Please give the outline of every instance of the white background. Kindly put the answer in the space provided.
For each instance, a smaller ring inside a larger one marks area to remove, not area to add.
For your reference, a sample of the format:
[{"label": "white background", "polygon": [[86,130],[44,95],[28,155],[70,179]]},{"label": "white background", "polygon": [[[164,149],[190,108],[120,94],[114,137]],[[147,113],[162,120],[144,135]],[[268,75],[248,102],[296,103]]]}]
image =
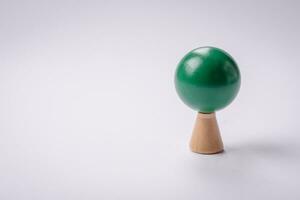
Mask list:
[{"label": "white background", "polygon": [[[299,1],[116,1],[18,1],[0,0],[0,200],[123,199],[211,199],[222,200],[284,199],[295,200],[300,198],[299,183],[300,176],[299,95],[300,52]],[[226,152],[211,156],[194,154],[189,151],[188,145],[196,114],[182,103],[177,96],[173,84],[174,73],[177,63],[189,50],[206,45],[222,48],[232,55],[240,67],[242,82],[240,93],[231,105],[217,113]]]}]

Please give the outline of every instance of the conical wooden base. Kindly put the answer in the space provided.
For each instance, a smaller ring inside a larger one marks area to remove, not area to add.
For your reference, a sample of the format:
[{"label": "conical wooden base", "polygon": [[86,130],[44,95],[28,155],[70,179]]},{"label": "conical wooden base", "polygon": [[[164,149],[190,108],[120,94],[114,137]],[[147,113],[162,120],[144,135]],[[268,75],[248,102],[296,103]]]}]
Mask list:
[{"label": "conical wooden base", "polygon": [[216,118],[215,113],[203,114],[205,113],[198,113],[191,139],[190,144],[190,148],[192,152],[203,154],[212,154],[219,153],[223,151],[223,145]]}]

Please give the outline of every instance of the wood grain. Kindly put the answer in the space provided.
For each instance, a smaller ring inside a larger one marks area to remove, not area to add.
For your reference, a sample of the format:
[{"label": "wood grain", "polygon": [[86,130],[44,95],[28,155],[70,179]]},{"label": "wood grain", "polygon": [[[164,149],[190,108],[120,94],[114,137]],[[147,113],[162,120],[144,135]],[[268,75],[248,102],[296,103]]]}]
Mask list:
[{"label": "wood grain", "polygon": [[219,153],[223,151],[223,144],[222,140],[218,126],[215,113],[203,114],[205,113],[198,113],[193,131],[192,136],[190,143],[190,148],[192,152],[203,154],[212,154]]}]

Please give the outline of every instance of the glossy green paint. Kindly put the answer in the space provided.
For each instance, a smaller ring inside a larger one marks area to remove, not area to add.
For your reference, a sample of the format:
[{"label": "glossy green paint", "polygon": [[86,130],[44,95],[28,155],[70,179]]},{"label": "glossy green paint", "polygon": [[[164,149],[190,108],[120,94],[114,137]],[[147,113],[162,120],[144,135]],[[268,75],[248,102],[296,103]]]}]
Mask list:
[{"label": "glossy green paint", "polygon": [[223,108],[230,104],[236,96],[240,87],[240,73],[237,64],[229,54],[220,49],[212,47],[202,47],[193,50],[186,55],[180,62],[178,65],[175,76],[175,85],[177,93],[186,105],[199,112],[210,113]]}]

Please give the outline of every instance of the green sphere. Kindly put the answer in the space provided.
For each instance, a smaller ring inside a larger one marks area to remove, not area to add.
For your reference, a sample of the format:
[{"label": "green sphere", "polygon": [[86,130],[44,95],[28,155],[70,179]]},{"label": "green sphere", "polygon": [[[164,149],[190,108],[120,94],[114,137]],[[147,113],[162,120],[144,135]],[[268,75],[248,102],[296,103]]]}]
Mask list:
[{"label": "green sphere", "polygon": [[177,93],[184,103],[193,109],[199,112],[206,113],[214,112],[223,108],[230,104],[236,96],[239,90],[241,81],[240,80],[240,73],[237,64],[229,54],[220,49],[212,47],[201,47],[191,51],[179,62],[175,75],[175,85]]}]

